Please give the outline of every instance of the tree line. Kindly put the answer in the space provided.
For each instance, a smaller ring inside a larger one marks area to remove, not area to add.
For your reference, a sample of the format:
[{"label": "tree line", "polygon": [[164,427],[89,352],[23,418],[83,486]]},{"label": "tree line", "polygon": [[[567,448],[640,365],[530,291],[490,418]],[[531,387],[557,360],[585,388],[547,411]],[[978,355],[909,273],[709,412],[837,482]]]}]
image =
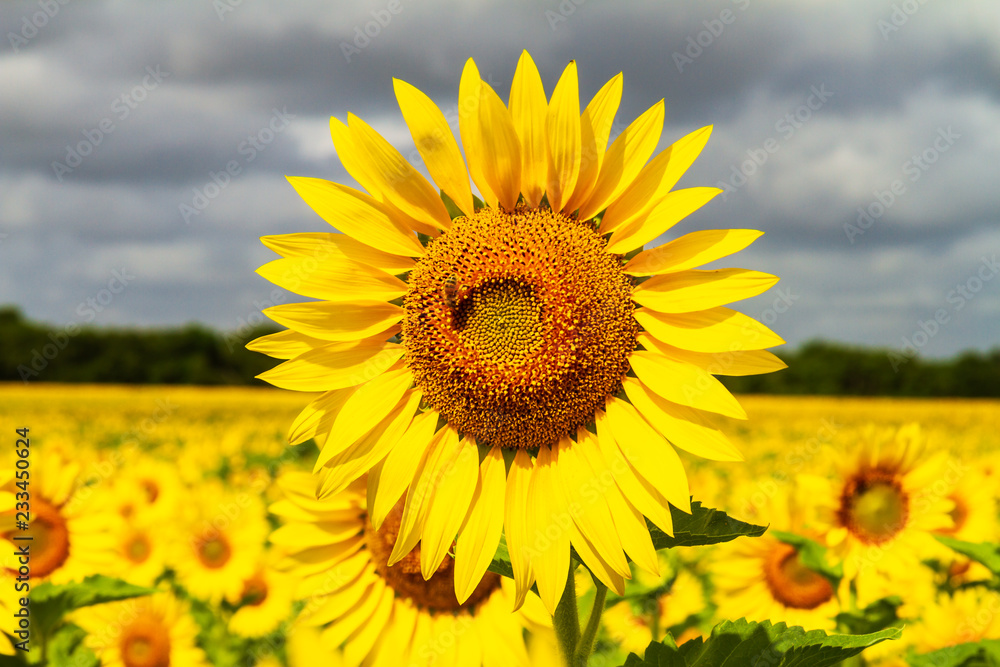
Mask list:
[{"label": "tree line", "polygon": [[[71,325],[59,328],[29,321],[14,307],[0,308],[0,381],[122,383],[130,384],[265,385],[254,377],[277,364],[275,360],[245,349],[245,344],[256,337],[279,330],[269,324],[222,333],[200,325],[156,329],[83,327]],[[790,368],[759,376],[719,377],[726,386],[737,393],[935,397],[1000,397],[1000,347],[987,353],[967,352],[947,360],[929,360],[916,356],[901,356],[898,351],[850,346],[816,340],[796,350],[775,352]],[[720,355],[717,370],[725,372],[726,355]]]}]

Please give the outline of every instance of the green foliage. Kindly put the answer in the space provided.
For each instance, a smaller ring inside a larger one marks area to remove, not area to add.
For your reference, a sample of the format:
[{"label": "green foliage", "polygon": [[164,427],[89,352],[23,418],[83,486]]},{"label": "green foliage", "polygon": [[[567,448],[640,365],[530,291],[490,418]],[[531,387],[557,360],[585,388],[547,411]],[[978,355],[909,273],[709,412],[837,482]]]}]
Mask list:
[{"label": "green foliage", "polygon": [[806,631],[800,627],[787,627],[784,623],[772,624],[768,621],[757,623],[741,619],[737,621],[725,621],[716,626],[707,640],[700,638],[694,639],[678,647],[670,636],[663,642],[653,642],[647,647],[644,659],[632,653],[623,667],[742,667],[824,667],[837,664],[843,660],[859,654],[863,649],[888,639],[898,639],[901,635],[901,628],[891,628],[865,635],[828,635],[820,630]]},{"label": "green foliage", "polygon": [[1000,640],[984,640],[974,643],[969,643],[948,647],[920,655],[912,655],[907,658],[907,663],[912,667],[1000,667]]},{"label": "green foliage", "polygon": [[93,652],[83,644],[86,633],[83,629],[71,623],[66,623],[52,636],[47,645],[47,660],[50,665],[72,665],[76,667],[99,667],[99,660]]},{"label": "green foliage", "polygon": [[779,540],[796,548],[800,562],[806,567],[826,577],[836,589],[843,577],[843,563],[831,564],[827,557],[827,547],[809,538],[789,532],[772,530],[770,534]]},{"label": "green foliage", "polygon": [[842,612],[836,616],[837,625],[852,634],[863,634],[876,632],[891,626],[902,624],[896,611],[902,604],[902,599],[896,596],[879,599],[862,610],[855,612]]},{"label": "green foliage", "polygon": [[1000,545],[993,543],[971,543],[944,536],[935,536],[938,541],[960,554],[980,563],[990,570],[995,577],[1000,577]]},{"label": "green foliage", "polygon": [[56,628],[65,614],[80,608],[147,595],[153,592],[151,589],[133,585],[121,580],[101,575],[90,575],[82,581],[56,585],[47,582],[39,585],[31,591],[31,610],[33,629],[44,638],[48,638],[52,630]]}]

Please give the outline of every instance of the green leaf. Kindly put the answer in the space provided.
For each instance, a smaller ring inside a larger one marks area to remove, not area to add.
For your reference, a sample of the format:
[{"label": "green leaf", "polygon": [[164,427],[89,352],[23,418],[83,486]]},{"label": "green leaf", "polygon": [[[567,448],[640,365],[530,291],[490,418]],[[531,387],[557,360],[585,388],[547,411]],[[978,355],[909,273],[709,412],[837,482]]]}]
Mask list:
[{"label": "green leaf", "polygon": [[440,190],[439,193],[442,200],[451,219],[454,220],[459,217],[464,217],[465,213],[461,210],[451,197],[442,190]]},{"label": "green leaf", "polygon": [[47,582],[39,585],[31,591],[31,611],[33,627],[44,637],[48,636],[66,613],[84,607],[137,597],[153,593],[152,589],[133,585],[121,580],[99,575],[92,575],[79,582],[56,585]]},{"label": "green leaf", "polygon": [[907,664],[913,667],[1000,667],[1000,640],[982,640],[978,642],[961,644],[923,654],[907,656]]},{"label": "green leaf", "polygon": [[759,537],[765,532],[766,527],[746,523],[733,518],[721,511],[704,507],[697,501],[691,504],[691,515],[671,506],[674,536],[668,535],[647,521],[654,546],[658,550],[667,548],[710,545],[730,541],[740,536]]},{"label": "green leaf", "polygon": [[687,642],[678,648],[669,637],[665,642],[653,642],[647,647],[644,659],[632,654],[625,663],[625,667],[743,667],[751,665],[767,665],[771,667],[825,667],[835,665],[846,659],[859,654],[864,649],[885,640],[900,638],[901,628],[888,628],[876,633],[861,635],[828,635],[822,630],[805,631],[802,627],[787,627],[784,623],[772,624],[768,621],[757,623],[741,619],[737,621],[725,621],[716,626],[707,640],[699,638]]},{"label": "green leaf", "polygon": [[859,612],[841,612],[835,617],[838,627],[844,629],[852,634],[862,634],[876,632],[892,625],[896,625],[902,622],[897,613],[898,607],[902,605],[902,599],[897,596],[892,596],[875,601]]},{"label": "green leaf", "polygon": [[83,629],[73,623],[66,623],[60,627],[56,633],[49,639],[47,646],[48,662],[52,665],[72,665],[76,667],[99,667],[99,661],[95,654],[82,643],[87,634]]},{"label": "green leaf", "polygon": [[982,564],[990,570],[995,577],[1000,577],[1000,545],[993,543],[971,543],[940,535],[935,535],[936,539],[956,552]]},{"label": "green leaf", "polygon": [[818,542],[807,537],[788,532],[772,530],[770,534],[780,541],[795,547],[802,565],[809,569],[814,571],[828,579],[836,589],[843,577],[843,567],[841,563],[832,565],[827,558],[827,548]]}]

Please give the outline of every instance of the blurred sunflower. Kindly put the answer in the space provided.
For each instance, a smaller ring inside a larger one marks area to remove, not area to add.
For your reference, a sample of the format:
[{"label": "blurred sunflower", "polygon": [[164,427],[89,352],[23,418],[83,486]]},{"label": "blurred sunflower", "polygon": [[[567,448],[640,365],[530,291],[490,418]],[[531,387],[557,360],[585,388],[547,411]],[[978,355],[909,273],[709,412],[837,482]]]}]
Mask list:
[{"label": "blurred sunflower", "polygon": [[[271,535],[271,541],[288,554],[280,565],[300,579],[296,597],[307,601],[295,625],[321,628],[320,641],[326,652],[343,651],[343,665],[402,665],[424,662],[440,665],[528,665],[522,630],[545,612],[538,609],[530,616],[509,613],[513,593],[499,575],[487,574],[465,604],[457,601],[453,582],[454,560],[449,556],[427,581],[420,575],[419,552],[394,565],[386,564],[402,518],[402,507],[393,511],[379,531],[374,530],[365,508],[365,479],[360,480],[339,494],[319,501],[311,492],[311,474],[290,472],[278,480],[286,496],[269,508],[285,523]],[[541,604],[535,597],[525,608]]]},{"label": "blurred sunflower", "polygon": [[[722,305],[759,294],[778,281],[775,276],[742,269],[694,269],[747,247],[762,233],[744,229],[694,232],[651,250],[641,249],[721,192],[714,188],[672,189],[706,144],[712,127],[694,131],[651,159],[661,135],[664,107],[661,99],[607,145],[623,88],[620,73],[601,89],[581,114],[575,62],[568,65],[547,102],[539,73],[527,52],[522,54],[506,106],[468,60],[459,85],[459,127],[465,160],[442,112],[424,93],[396,79],[395,93],[414,142],[440,193],[378,133],[354,115],[330,121],[334,145],[347,171],[369,194],[314,177],[288,179],[310,206],[344,234],[309,233],[267,237],[261,241],[282,256],[258,270],[273,283],[320,301],[275,306],[264,312],[289,330],[263,337],[247,347],[287,361],[260,376],[277,387],[322,393],[290,427],[292,444],[315,437],[322,448],[315,469],[329,468],[320,494],[335,494],[381,463],[371,485],[372,520],[376,530],[405,492],[402,526],[388,563],[398,563],[420,540],[422,575],[431,578],[457,535],[455,591],[462,602],[476,590],[505,528],[520,605],[534,580],[547,609],[554,610],[566,583],[571,544],[600,580],[619,592],[630,573],[626,557],[655,570],[655,555],[643,515],[669,534],[672,530],[670,505],[689,512],[688,482],[675,446],[713,460],[741,460],[740,454],[702,412],[747,418],[737,401],[713,376],[767,373],[785,365],[763,349],[784,342],[766,327]],[[568,526],[557,524],[572,502],[580,509]],[[473,197],[469,172],[484,201]]]},{"label": "blurred sunflower", "polygon": [[898,429],[866,427],[860,434],[852,450],[829,450],[829,467],[836,472],[833,479],[801,474],[798,479],[804,493],[814,500],[817,510],[813,528],[843,562],[845,580],[855,587],[858,605],[862,607],[882,597],[894,594],[906,586],[911,592],[929,590],[925,580],[931,573],[920,561],[947,554],[948,550],[933,539],[932,533],[952,526],[953,502],[937,491],[935,483],[945,479],[946,451],[929,452],[918,424],[911,424]]},{"label": "blurred sunflower", "polygon": [[242,592],[238,599],[231,601],[240,605],[229,621],[229,630],[234,634],[247,637],[257,637],[265,635],[275,630],[291,615],[294,592],[295,580],[287,574],[276,570],[268,565],[260,565],[250,578],[244,581]]},{"label": "blurred sunflower", "polygon": [[[113,574],[115,537],[115,530],[120,524],[120,519],[106,503],[106,497],[80,484],[81,464],[58,449],[53,447],[33,452],[30,492],[30,525],[26,531],[18,528],[14,499],[7,506],[11,509],[0,514],[0,536],[9,543],[4,547],[4,563],[7,577],[15,575],[18,568],[15,537],[31,537],[31,587],[45,581],[57,584],[78,580],[95,573]],[[3,488],[5,495],[20,492],[11,478]]]},{"label": "blurred sunflower", "polygon": [[120,522],[119,527],[116,531],[117,540],[115,546],[115,552],[118,562],[114,570],[117,576],[131,583],[150,587],[164,571],[167,562],[169,534],[165,533],[160,524],[148,518]]},{"label": "blurred sunflower", "polygon": [[207,667],[208,663],[201,649],[196,646],[198,627],[188,613],[185,605],[169,593],[159,593],[154,595],[83,608],[72,615],[72,620],[88,632],[84,643],[96,653],[103,667],[163,667],[170,665],[189,667]]},{"label": "blurred sunflower", "polygon": [[253,576],[260,558],[269,528],[263,503],[257,496],[226,490],[217,482],[206,482],[199,489],[200,496],[190,508],[187,516],[183,517],[179,535],[174,538],[169,561],[176,571],[179,583],[193,595],[217,604],[224,598],[234,602],[240,600],[246,581]]}]

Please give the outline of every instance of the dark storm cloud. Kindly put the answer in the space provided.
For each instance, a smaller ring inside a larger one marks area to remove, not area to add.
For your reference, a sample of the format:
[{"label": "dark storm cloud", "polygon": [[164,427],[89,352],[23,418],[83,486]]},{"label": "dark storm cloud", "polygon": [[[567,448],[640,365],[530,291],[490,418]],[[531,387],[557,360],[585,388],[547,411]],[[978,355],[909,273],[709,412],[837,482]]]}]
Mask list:
[{"label": "dark storm cloud", "polygon": [[[138,277],[96,323],[166,324],[197,320],[233,330],[274,297],[274,288],[251,272],[272,255],[256,241],[263,234],[324,229],[325,225],[286,185],[284,173],[348,180],[330,146],[326,119],[354,113],[367,120],[409,156],[414,149],[394,101],[392,76],[421,87],[446,110],[453,107],[464,62],[469,56],[505,99],[521,48],[529,49],[550,92],[568,60],[577,59],[584,103],[619,70],[626,75],[619,128],[663,97],[667,117],[660,148],[702,125],[715,124],[712,141],[680,186],[716,185],[726,192],[682,224],[684,230],[752,226],[768,234],[734,262],[780,274],[784,290],[743,303],[740,309],[768,321],[793,344],[817,337],[892,345],[947,302],[949,292],[975,272],[983,252],[1000,244],[996,231],[1000,200],[994,184],[1000,145],[1000,12],[990,0],[942,3],[915,0],[796,3],[729,0],[696,3],[561,1],[486,3],[404,0],[361,4],[220,2],[135,3],[69,3],[41,20],[37,1],[0,4],[3,45],[0,56],[0,240],[0,287],[33,316],[55,322],[72,321],[79,301],[102,288],[111,271],[129,264]],[[985,285],[923,351],[931,355],[994,344],[1000,316],[999,280]]]}]

